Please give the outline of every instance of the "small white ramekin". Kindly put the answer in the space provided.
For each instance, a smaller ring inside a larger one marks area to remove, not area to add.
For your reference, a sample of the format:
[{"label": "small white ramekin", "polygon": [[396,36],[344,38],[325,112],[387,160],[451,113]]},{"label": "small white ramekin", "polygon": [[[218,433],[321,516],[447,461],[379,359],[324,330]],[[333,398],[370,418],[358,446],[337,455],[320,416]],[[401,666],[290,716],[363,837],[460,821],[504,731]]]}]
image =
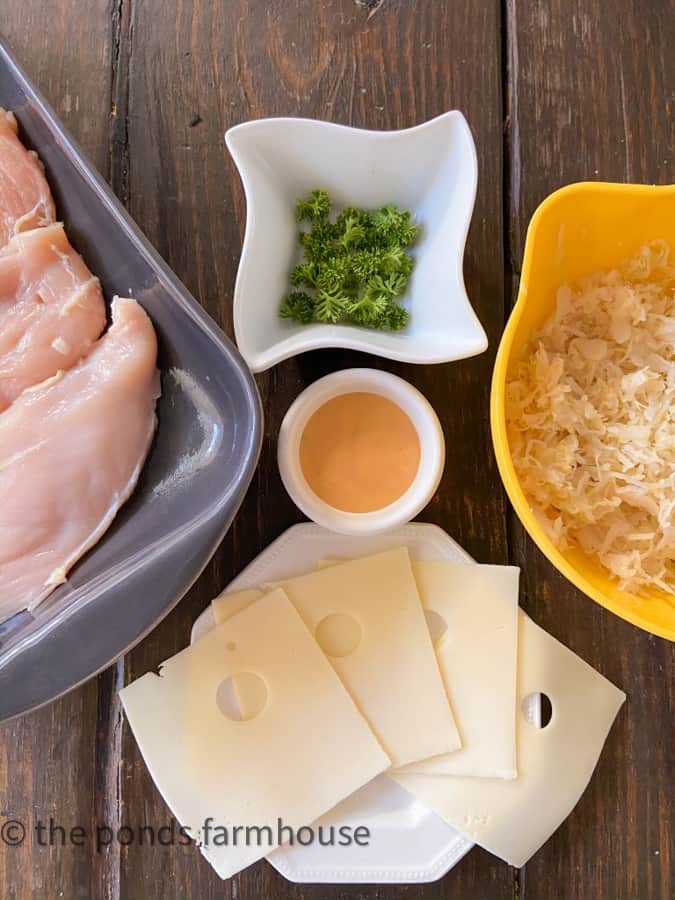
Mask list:
[{"label": "small white ramekin", "polygon": [[[413,519],[430,500],[438,487],[445,461],[445,444],[442,429],[436,413],[423,395],[406,381],[388,372],[365,368],[353,368],[332,373],[316,381],[299,395],[286,413],[281,426],[278,442],[278,464],[283,483],[293,501],[308,518],[326,528],[339,533],[354,535],[374,534],[394,528]],[[407,414],[417,431],[420,444],[420,461],[417,473],[411,485],[400,498],[382,509],[366,513],[351,513],[338,510],[323,501],[311,488],[305,478],[301,467],[299,453],[301,437],[310,418],[317,409],[336,396],[355,392],[366,392],[378,394],[392,400]]]}]

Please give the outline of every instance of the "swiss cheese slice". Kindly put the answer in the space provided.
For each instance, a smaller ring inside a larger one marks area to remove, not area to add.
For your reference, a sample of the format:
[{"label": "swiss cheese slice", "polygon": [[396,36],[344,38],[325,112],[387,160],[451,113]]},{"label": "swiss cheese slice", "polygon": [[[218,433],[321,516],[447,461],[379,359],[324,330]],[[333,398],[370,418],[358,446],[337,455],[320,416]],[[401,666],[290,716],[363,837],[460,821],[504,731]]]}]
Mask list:
[{"label": "swiss cheese slice", "polygon": [[[481,777],[515,778],[517,773],[515,725],[519,571],[518,567],[456,563],[446,560],[412,562],[415,579],[430,631],[439,634],[434,643],[441,673],[454,713],[462,744],[462,749],[405,766],[400,771],[424,774],[457,774]],[[337,560],[321,560],[318,565],[321,570],[335,565]]]},{"label": "swiss cheese slice", "polygon": [[[177,819],[201,845],[201,850],[222,878],[228,878],[279,845],[278,820],[295,830],[312,822],[391,765],[388,758],[289,600],[280,589],[257,601],[163,664],[159,675],[148,673],[119,692],[125,711],[151,775]],[[217,704],[219,690],[228,677],[248,673],[266,689],[267,703],[255,717],[237,722],[221,712]],[[256,829],[268,827],[272,830],[258,841]],[[218,845],[218,835],[228,837],[228,846]],[[254,840],[247,840],[245,828],[250,828]],[[236,842],[234,827],[242,829]]]},{"label": "swiss cheese slice", "polygon": [[437,615],[446,627],[436,644],[436,652],[444,683],[454,712],[462,743],[461,750],[407,766],[405,770],[428,774],[450,774],[515,779],[517,772],[516,749],[516,675],[517,661],[519,568],[510,566],[458,564],[445,560],[413,562],[413,570],[423,607]]},{"label": "swiss cheese slice", "polygon": [[[625,698],[622,692],[577,656],[540,628],[521,611],[519,618],[517,747],[518,751],[518,777],[514,780],[482,779],[468,777],[392,773],[393,779],[434,810],[452,826],[486,849],[516,867],[523,866],[571,812],[588,784],[611,726]],[[521,709],[522,701],[530,695],[542,692],[548,696],[552,705],[552,719],[541,730],[528,722]]]},{"label": "swiss cheese slice", "polygon": [[213,615],[216,625],[220,624],[250,605],[262,596],[264,591],[258,588],[251,588],[238,591],[224,592],[213,599],[212,604],[212,609]]},{"label": "swiss cheese slice", "polygon": [[[402,547],[372,556],[342,563],[283,582],[282,586],[311,631],[326,650],[335,669],[396,766],[455,750],[461,743],[443,684],[424,616],[406,548]],[[334,655],[326,642],[326,625],[333,629],[338,644],[350,622],[356,622],[361,634],[361,641],[348,655]]]}]

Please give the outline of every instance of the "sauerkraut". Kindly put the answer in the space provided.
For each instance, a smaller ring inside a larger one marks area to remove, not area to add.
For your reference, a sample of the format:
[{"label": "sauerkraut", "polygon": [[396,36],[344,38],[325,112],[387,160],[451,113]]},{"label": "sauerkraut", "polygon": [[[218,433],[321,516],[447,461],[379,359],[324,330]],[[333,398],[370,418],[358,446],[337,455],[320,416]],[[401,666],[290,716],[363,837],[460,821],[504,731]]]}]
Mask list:
[{"label": "sauerkraut", "polygon": [[562,551],[575,546],[596,557],[623,590],[641,595],[655,588],[675,595],[675,268],[669,263],[669,245],[656,240],[618,269],[593,275],[558,290],[554,314],[534,338],[529,354],[518,366],[506,389],[506,414],[511,456],[526,496],[546,532]]}]

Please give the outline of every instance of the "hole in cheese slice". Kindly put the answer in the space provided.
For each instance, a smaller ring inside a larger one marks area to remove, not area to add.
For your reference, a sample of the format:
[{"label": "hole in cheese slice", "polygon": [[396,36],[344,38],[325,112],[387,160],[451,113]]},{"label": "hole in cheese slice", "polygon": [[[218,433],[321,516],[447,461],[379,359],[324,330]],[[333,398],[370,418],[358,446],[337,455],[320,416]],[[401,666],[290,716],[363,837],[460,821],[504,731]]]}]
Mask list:
[{"label": "hole in cheese slice", "polygon": [[[264,680],[254,672],[237,672],[224,679],[218,686],[216,690],[216,704],[222,714],[234,721],[248,721],[261,713],[266,705],[268,698],[267,687]],[[226,648],[231,650],[236,648],[232,641],[227,643]]]},{"label": "hole in cheese slice", "polygon": [[446,632],[448,627],[446,620],[439,613],[432,609],[425,609],[424,614],[432,644],[436,648]]},{"label": "hole in cheese slice", "polygon": [[524,697],[521,703],[521,713],[532,727],[541,728],[547,727],[553,715],[553,710],[550,698],[545,693],[534,692]]},{"label": "hole in cheese slice", "polygon": [[346,656],[354,652],[361,642],[363,634],[362,628],[358,621],[352,616],[341,613],[327,615],[316,627],[315,636],[320,647],[328,657],[335,658]]}]

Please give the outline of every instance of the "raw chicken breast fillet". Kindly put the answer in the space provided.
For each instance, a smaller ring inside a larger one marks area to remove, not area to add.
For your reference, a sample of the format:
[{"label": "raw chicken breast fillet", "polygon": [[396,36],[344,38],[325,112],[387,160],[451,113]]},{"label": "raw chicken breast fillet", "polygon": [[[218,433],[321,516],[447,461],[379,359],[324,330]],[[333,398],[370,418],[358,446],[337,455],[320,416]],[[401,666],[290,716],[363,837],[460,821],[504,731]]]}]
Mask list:
[{"label": "raw chicken breast fillet", "polygon": [[60,583],[74,563],[99,540],[133,490],[152,440],[156,424],[155,405],[159,392],[159,374],[156,368],[157,342],[151,322],[142,308],[133,300],[115,298],[112,308],[113,325],[76,367],[26,391],[0,416],[0,622],[23,609],[32,609]]},{"label": "raw chicken breast fillet", "polygon": [[34,152],[26,150],[17,136],[17,123],[13,114],[0,108],[0,247],[4,246],[15,233],[46,225],[54,221],[55,215],[54,203],[38,157]]},{"label": "raw chicken breast fillet", "polygon": [[38,383],[62,370],[69,369],[85,356],[105,326],[105,306],[99,283],[69,243],[61,223],[15,235],[0,253],[0,413],[27,387]]}]

